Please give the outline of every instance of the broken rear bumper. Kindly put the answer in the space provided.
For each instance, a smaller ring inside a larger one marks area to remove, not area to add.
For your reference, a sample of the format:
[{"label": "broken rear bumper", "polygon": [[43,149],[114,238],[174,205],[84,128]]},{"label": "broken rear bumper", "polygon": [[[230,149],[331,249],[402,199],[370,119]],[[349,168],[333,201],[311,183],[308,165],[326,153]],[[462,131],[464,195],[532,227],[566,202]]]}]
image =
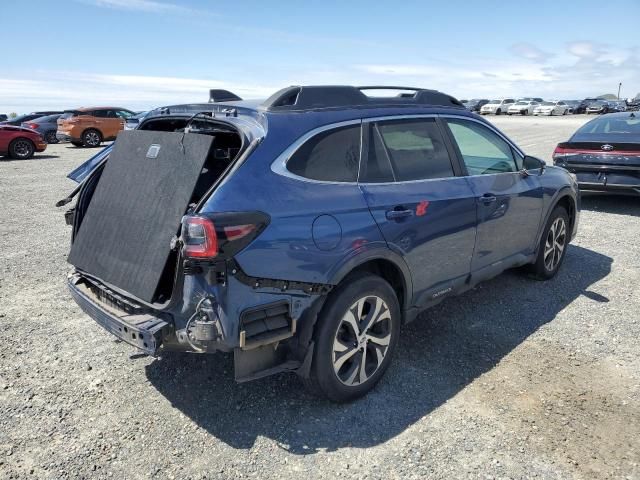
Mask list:
[{"label": "broken rear bumper", "polygon": [[106,330],[118,338],[150,355],[155,356],[162,344],[164,337],[172,331],[170,323],[160,318],[147,314],[128,314],[124,312],[116,312],[92,298],[89,290],[80,283],[81,278],[78,274],[68,276],[68,287],[75,302],[80,306],[82,310]]}]

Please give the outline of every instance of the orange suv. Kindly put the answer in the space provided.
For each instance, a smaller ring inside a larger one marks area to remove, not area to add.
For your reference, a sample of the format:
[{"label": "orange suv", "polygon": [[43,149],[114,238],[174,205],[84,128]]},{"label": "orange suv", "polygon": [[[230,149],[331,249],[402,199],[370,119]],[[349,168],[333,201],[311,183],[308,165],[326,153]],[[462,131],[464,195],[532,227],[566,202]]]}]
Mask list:
[{"label": "orange suv", "polygon": [[123,108],[115,107],[88,107],[75,110],[68,110],[58,119],[57,123],[58,127],[56,137],[59,141],[64,142],[70,141],[74,146],[97,147],[104,141],[116,140],[115,139],[119,131],[123,130],[127,118],[135,114],[134,112]]}]

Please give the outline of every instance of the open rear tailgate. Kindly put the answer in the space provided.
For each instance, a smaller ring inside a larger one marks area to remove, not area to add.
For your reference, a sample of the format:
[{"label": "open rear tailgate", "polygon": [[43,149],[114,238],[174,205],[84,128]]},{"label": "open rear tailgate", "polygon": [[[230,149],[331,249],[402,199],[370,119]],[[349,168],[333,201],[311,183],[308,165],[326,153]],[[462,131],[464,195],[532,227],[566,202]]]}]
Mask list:
[{"label": "open rear tailgate", "polygon": [[68,261],[78,268],[147,302],[152,302],[170,253],[170,240],[178,233],[181,218],[185,212],[215,137],[200,134],[133,130],[120,132],[99,181],[70,251]]}]

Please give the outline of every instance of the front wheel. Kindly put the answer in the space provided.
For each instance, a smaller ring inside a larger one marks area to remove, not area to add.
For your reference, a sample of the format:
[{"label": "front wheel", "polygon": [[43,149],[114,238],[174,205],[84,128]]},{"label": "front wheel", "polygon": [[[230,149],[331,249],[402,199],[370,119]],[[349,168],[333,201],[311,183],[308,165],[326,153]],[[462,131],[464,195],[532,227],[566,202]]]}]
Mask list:
[{"label": "front wheel", "polygon": [[537,279],[544,280],[548,280],[555,276],[563,261],[565,256],[570,237],[570,229],[568,213],[563,206],[557,206],[553,211],[545,227],[538,249],[538,254],[535,262],[532,266],[532,272]]},{"label": "front wheel", "polygon": [[495,115],[501,115],[501,110],[499,109],[497,109],[495,113]]},{"label": "front wheel", "polygon": [[391,286],[380,277],[369,274],[362,274],[346,279],[343,284],[330,294],[320,314],[314,335],[314,348],[313,361],[309,377],[304,380],[307,387],[313,392],[337,402],[343,402],[353,400],[364,395],[376,385],[388,367],[396,347],[400,331],[400,309],[397,297]]}]

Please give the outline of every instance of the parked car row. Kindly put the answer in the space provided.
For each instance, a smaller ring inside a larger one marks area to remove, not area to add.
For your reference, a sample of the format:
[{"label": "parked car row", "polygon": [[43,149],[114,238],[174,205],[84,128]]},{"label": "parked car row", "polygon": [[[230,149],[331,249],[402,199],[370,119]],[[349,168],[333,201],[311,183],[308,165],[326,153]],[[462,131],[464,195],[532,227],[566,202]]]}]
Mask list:
[{"label": "parked car row", "polygon": [[[114,140],[119,131],[125,129],[125,123],[136,116],[136,112],[124,108],[114,107],[92,107],[61,111],[36,111],[9,119],[2,115],[6,119],[0,121],[0,126],[4,137],[10,138],[10,141],[16,141],[16,135],[20,136],[22,145],[31,142],[31,148],[12,149],[9,144],[0,147],[0,155],[8,155],[15,158],[28,158],[39,151],[38,143],[40,138],[47,144],[62,142],[69,142],[78,147],[96,147],[105,141]],[[33,135],[35,132],[39,137]]]},{"label": "parked car row", "polygon": [[587,98],[581,101],[577,100],[557,100],[545,101],[539,97],[526,97],[521,99],[507,98],[490,100],[486,99],[479,99],[463,100],[462,102],[468,110],[482,115],[491,114],[499,115],[503,114],[514,115],[563,115],[575,113],[580,114],[599,114],[629,111],[638,109],[640,105],[635,103],[628,103],[623,100],[612,101],[593,98]]}]

